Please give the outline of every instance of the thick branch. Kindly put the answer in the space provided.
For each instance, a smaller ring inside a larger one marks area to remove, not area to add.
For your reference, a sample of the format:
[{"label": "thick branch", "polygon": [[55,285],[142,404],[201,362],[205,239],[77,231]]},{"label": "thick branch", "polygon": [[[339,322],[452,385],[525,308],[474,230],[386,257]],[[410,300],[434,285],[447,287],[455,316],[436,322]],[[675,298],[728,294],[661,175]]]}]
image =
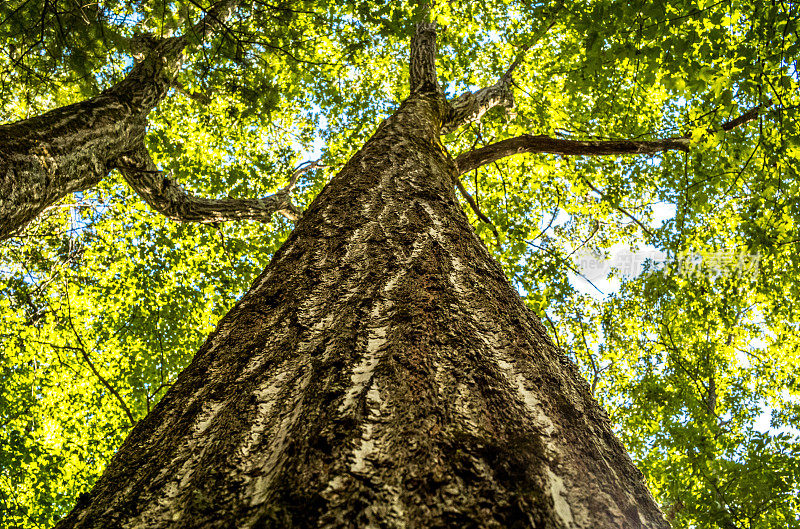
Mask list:
[{"label": "thick branch", "polygon": [[611,155],[634,154],[655,154],[663,151],[674,150],[689,151],[689,138],[676,138],[648,141],[619,140],[607,141],[580,141],[554,138],[542,135],[525,135],[500,141],[478,149],[459,155],[456,160],[460,175],[481,166],[515,154],[528,153],[546,153],[566,155]]},{"label": "thick branch", "polygon": [[222,0],[205,12],[204,17],[183,35],[162,39],[155,39],[146,35],[139,38],[139,44],[145,47],[145,58],[136,64],[126,78],[109,89],[105,93],[127,97],[143,113],[149,112],[167,93],[174,81],[175,77],[185,58],[185,49],[194,39],[203,40],[218,30],[231,15],[241,0]]},{"label": "thick branch", "polygon": [[185,39],[192,35],[200,40],[204,39],[219,30],[230,17],[241,2],[241,0],[221,0],[205,11],[202,19],[192,27],[192,30],[181,37]]},{"label": "thick branch", "polygon": [[291,202],[289,192],[285,190],[260,199],[209,199],[197,197],[188,193],[172,179],[159,170],[143,146],[139,150],[121,157],[117,165],[126,181],[150,206],[170,219],[187,222],[212,223],[235,220],[256,220],[267,223],[277,211],[292,220],[298,220],[303,212]]},{"label": "thick branch", "polygon": [[145,36],[133,40],[143,53],[141,57],[124,79],[95,97],[70,105],[58,108],[36,117],[0,126],[0,240],[10,237],[47,208],[69,193],[90,188],[102,180],[120,155],[137,148],[144,131],[143,123],[148,113],[169,91],[183,59],[184,50],[194,37],[205,38],[220,26],[241,0],[224,0],[208,10],[203,18],[182,36],[159,40]]},{"label": "thick branch", "polygon": [[761,111],[772,106],[773,102],[770,98],[762,105],[758,105],[747,112],[736,118],[724,123],[720,126],[720,130],[727,132],[756,118],[757,118]]},{"label": "thick branch", "polygon": [[431,22],[418,22],[416,26],[415,33],[411,41],[410,65],[409,69],[410,87],[411,93],[437,93],[441,92],[438,82],[435,63],[436,55],[436,24]]},{"label": "thick branch", "polygon": [[[659,152],[674,150],[690,152],[690,136],[647,141],[630,140],[584,141],[560,139],[542,135],[524,135],[500,141],[481,148],[461,154],[456,159],[460,175],[508,156],[524,153],[544,153],[585,156],[639,154],[655,154]],[[739,117],[724,123],[717,130],[727,132],[756,118],[762,110],[772,105],[771,100],[762,105],[756,106]],[[708,132],[715,132],[712,127]]]},{"label": "thick branch", "polygon": [[200,41],[210,36],[221,28],[242,0],[221,0],[203,12],[203,17],[187,31],[180,35],[161,39],[154,40],[152,51],[171,60],[182,60],[181,53],[190,43],[192,39]]},{"label": "thick branch", "polygon": [[441,133],[446,134],[455,130],[468,123],[480,120],[484,113],[496,106],[502,106],[510,109],[514,107],[514,101],[513,94],[509,87],[508,80],[504,78],[493,86],[483,88],[475,92],[467,92],[449,102],[450,106],[450,111],[442,126]]}]

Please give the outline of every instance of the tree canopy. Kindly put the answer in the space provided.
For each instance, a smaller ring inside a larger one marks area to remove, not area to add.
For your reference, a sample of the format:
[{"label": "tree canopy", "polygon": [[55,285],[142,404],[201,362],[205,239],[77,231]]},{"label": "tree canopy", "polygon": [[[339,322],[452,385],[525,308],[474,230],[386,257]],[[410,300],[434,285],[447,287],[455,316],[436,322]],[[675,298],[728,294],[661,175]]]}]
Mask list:
[{"label": "tree canopy", "polygon": [[[800,525],[800,453],[796,430],[799,418],[800,270],[800,150],[797,3],[681,1],[599,2],[451,1],[433,6],[439,33],[438,77],[449,99],[485,87],[503,102],[441,140],[460,165],[463,204],[479,235],[562,349],[577,362],[674,527],[795,527]],[[50,527],[87,491],[133,424],[154,406],[208,333],[270,259],[310,200],[408,93],[408,42],[420,6],[406,2],[240,1],[215,31],[204,33],[196,25],[220,6],[207,2],[153,1],[14,0],[0,4],[0,122],[12,123],[95,96],[118,83],[166,38],[184,37],[185,55],[166,95],[147,116],[146,147],[159,175],[199,197],[251,199],[285,193],[292,205],[258,222],[177,223],[156,212],[114,171],[95,186],[63,198],[0,246],[0,522],[7,527]],[[619,287],[596,284],[610,272]]]}]

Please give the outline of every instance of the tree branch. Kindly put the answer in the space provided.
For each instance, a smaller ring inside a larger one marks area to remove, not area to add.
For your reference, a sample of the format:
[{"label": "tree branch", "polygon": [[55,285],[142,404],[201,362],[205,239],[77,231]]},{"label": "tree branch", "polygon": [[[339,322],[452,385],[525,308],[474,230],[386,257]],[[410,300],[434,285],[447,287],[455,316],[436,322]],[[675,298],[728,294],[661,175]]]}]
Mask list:
[{"label": "tree branch", "polygon": [[446,134],[454,131],[468,123],[480,120],[487,111],[496,106],[501,106],[507,109],[513,109],[515,105],[513,93],[510,87],[512,83],[512,75],[515,70],[522,62],[528,50],[536,44],[555,24],[557,15],[563,5],[563,0],[552,11],[546,22],[527,44],[521,47],[515,59],[500,79],[494,85],[482,88],[474,92],[466,92],[449,102],[451,109],[442,126],[441,134]]},{"label": "tree branch", "polygon": [[473,170],[481,166],[515,154],[528,153],[548,153],[566,155],[610,155],[633,154],[653,154],[664,151],[673,150],[689,151],[689,138],[677,138],[649,141],[616,140],[608,141],[582,141],[552,138],[544,135],[526,135],[500,141],[481,148],[461,154],[456,159],[457,166],[460,174]]},{"label": "tree branch", "polygon": [[[455,159],[460,175],[484,165],[512,155],[524,153],[548,153],[569,156],[573,155],[584,156],[638,154],[654,154],[665,151],[676,150],[690,152],[690,136],[647,141],[631,140],[583,141],[554,138],[544,135],[525,135],[500,141],[481,148],[458,155]],[[756,106],[739,117],[724,123],[717,130],[727,132],[756,118],[763,108],[771,106],[771,100],[762,105]],[[712,127],[709,132],[715,132]]]},{"label": "tree branch", "polygon": [[124,79],[101,94],[117,96],[136,105],[143,114],[149,112],[167,93],[173,84],[186,56],[186,49],[193,39],[202,40],[217,31],[231,15],[241,0],[222,0],[206,11],[202,19],[195,24],[187,31],[179,36],[160,39],[151,35],[139,35],[130,41],[133,55],[140,58]]},{"label": "tree branch", "polygon": [[[766,109],[772,106],[772,99],[768,99],[763,105],[758,105],[740,116],[739,117],[724,123],[720,126],[720,130],[727,132],[758,117],[762,109]],[[713,129],[709,130],[713,132]]]},{"label": "tree branch", "polygon": [[626,216],[639,226],[646,234],[652,238],[654,236],[652,232],[641,222],[624,208],[618,204],[614,204],[612,201],[608,200],[607,195],[600,190],[585,178],[583,180],[589,188],[596,192],[602,199],[606,200],[616,209],[621,213]]},{"label": "tree branch", "polygon": [[299,165],[292,173],[289,183],[281,192],[288,193],[292,191],[295,187],[299,177],[309,171],[318,168],[325,168],[326,166],[320,163],[320,158],[304,162]]},{"label": "tree branch", "polygon": [[514,61],[505,72],[501,79],[510,82],[512,78],[513,73],[523,60],[528,50],[537,44],[539,40],[549,32],[555,24],[557,20],[556,18],[562,7],[563,7],[564,1],[560,0],[550,13],[547,21],[539,30],[528,43],[523,46]]},{"label": "tree branch", "polygon": [[480,220],[489,225],[496,239],[499,239],[499,235],[495,226],[488,217],[483,214],[478,205],[470,194],[463,185],[459,178],[455,178],[456,185],[461,195],[465,198],[476,215]]},{"label": "tree branch", "polygon": [[183,58],[180,54],[190,42],[190,38],[194,38],[201,41],[216,32],[233,13],[241,0],[221,0],[211,7],[204,11],[204,16],[188,31],[176,37],[171,37],[161,40],[154,49],[157,54],[181,62]]},{"label": "tree branch", "polygon": [[513,93],[509,87],[509,79],[503,78],[494,85],[480,89],[475,92],[466,92],[449,102],[450,110],[442,125],[441,134],[446,134],[454,131],[468,123],[480,120],[487,111],[496,106],[500,106],[510,109],[514,107]]},{"label": "tree branch", "polygon": [[71,348],[78,350],[92,372],[100,382],[115,398],[121,408],[127,416],[131,427],[136,426],[136,421],[131,411],[119,393],[110,383],[106,378],[102,376],[92,361],[84,343],[73,322],[71,311],[71,307],[68,290],[65,285],[66,298],[68,313],[68,322],[72,331],[75,336],[79,346],[78,348]]},{"label": "tree branch", "polygon": [[208,199],[194,196],[188,193],[172,179],[159,170],[144,147],[138,150],[122,156],[116,166],[121,172],[126,181],[150,206],[170,219],[185,222],[214,223],[235,220],[257,220],[263,222],[269,222],[276,211],[295,221],[302,217],[302,211],[292,203],[289,194],[289,187],[274,194],[260,199]]},{"label": "tree branch", "polygon": [[207,94],[200,92],[194,92],[189,90],[179,82],[175,80],[172,84],[176,91],[180,92],[187,97],[203,105],[209,105],[212,103],[212,99]]}]

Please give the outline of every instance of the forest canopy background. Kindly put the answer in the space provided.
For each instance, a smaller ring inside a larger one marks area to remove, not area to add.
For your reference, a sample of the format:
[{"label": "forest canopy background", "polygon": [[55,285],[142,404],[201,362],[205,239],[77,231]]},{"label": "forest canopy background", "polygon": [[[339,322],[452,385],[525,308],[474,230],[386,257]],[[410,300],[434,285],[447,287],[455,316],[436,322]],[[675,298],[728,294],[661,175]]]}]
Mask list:
[{"label": "forest canopy background", "polygon": [[[579,365],[674,527],[800,527],[798,424],[800,205],[798,99],[798,6],[796,2],[676,1],[645,2],[449,2],[435,7],[440,28],[438,69],[449,97],[494,83],[529,46],[513,77],[514,110],[493,109],[463,132],[442,137],[454,155],[524,133],[575,139],[657,139],[688,135],[691,151],[616,157],[525,155],[506,158],[461,176],[476,208],[463,204],[480,236],[556,341]],[[94,188],[63,199],[0,249],[0,526],[51,527],[88,490],[132,425],[152,408],[219,319],[244,292],[291,230],[291,222],[278,214],[265,223],[179,224],[158,215],[113,173]],[[172,92],[148,117],[147,146],[161,170],[189,190],[204,197],[262,198],[285,188],[303,162],[320,159],[301,173],[291,199],[302,208],[407,94],[407,49],[415,5],[399,2],[254,2],[243,5],[216,35],[195,43]],[[208,2],[41,0],[13,0],[0,5],[0,122],[8,123],[91,97],[123,78],[148,38],[184,33],[209,7]],[[596,291],[580,275],[595,279],[589,263],[618,262],[619,289]],[[760,107],[756,120],[724,133],[718,125]],[[665,262],[636,262],[635,257],[659,255]],[[610,259],[627,252],[635,264]]]}]

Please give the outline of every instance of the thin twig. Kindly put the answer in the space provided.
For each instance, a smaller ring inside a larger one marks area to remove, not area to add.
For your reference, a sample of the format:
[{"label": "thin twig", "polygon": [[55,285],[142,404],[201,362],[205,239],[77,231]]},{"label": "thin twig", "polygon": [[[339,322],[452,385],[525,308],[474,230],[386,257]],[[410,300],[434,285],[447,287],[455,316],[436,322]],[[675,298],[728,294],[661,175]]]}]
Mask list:
[{"label": "thin twig", "polygon": [[561,0],[551,13],[546,23],[534,36],[531,41],[530,41],[521,48],[516,58],[500,79],[505,83],[510,82],[512,74],[521,63],[523,61],[528,50],[537,44],[539,40],[549,32],[556,23],[556,16],[560,11],[564,4],[563,0]]},{"label": "thin twig", "polygon": [[556,327],[554,323],[548,314],[546,310],[543,310],[542,312],[552,328],[553,332],[553,335],[555,339],[557,348],[561,351],[563,351],[560,341],[558,332]]},{"label": "thin twig", "polygon": [[135,426],[136,421],[133,415],[121,396],[117,391],[99,372],[92,361],[81,337],[74,325],[71,312],[71,305],[69,297],[69,293],[67,285],[65,283],[65,295],[67,303],[68,313],[68,322],[78,342],[79,347],[78,349],[93,373],[105,388],[109,390],[116,399],[119,405],[128,417],[131,427]]},{"label": "thin twig", "polygon": [[600,197],[610,203],[613,207],[636,223],[646,234],[652,238],[654,235],[645,225],[621,206],[613,203],[612,201],[608,200],[607,195],[600,190],[592,184],[589,180],[582,176],[583,181],[585,182],[588,187],[600,195]]},{"label": "thin twig", "polygon": [[547,247],[538,245],[527,239],[522,239],[512,238],[512,239],[523,242],[531,246],[547,253],[557,259],[558,264],[562,264],[575,274],[583,279],[599,293],[604,296],[607,294],[600,289],[589,279],[568,262],[565,258],[559,255],[548,248]]},{"label": "thin twig", "polygon": [[172,86],[179,92],[183,94],[189,98],[201,104],[208,105],[212,103],[212,99],[204,93],[200,92],[192,92],[185,88],[181,83],[177,81],[173,81]]},{"label": "thin twig", "polygon": [[583,343],[590,361],[593,374],[590,389],[592,397],[595,395],[598,381],[603,370],[600,369],[592,353],[585,335],[585,329],[581,311],[577,311],[576,314],[578,318]]},{"label": "thin twig", "polygon": [[456,178],[456,185],[463,197],[465,198],[476,215],[481,221],[489,225],[490,228],[495,236],[495,238],[499,240],[499,235],[497,229],[490,219],[483,214],[474,199],[464,187],[460,179]]}]

